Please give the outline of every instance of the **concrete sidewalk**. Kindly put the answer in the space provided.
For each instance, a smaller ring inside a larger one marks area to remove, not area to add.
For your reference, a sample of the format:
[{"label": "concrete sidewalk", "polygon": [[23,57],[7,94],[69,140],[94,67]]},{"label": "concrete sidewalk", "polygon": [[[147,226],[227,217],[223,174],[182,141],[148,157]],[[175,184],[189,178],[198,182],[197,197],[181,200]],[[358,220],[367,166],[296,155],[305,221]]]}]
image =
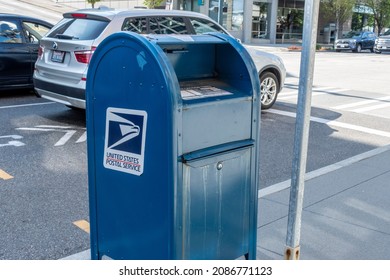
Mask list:
[{"label": "concrete sidewalk", "polygon": [[[315,171],[308,173],[306,177],[301,233],[301,260],[390,260],[390,145],[388,145],[359,155]],[[259,191],[258,243],[257,260],[280,260],[284,259],[285,242],[287,231],[287,223],[290,186],[290,181],[285,181]],[[64,258],[63,260],[90,260],[90,250]]]},{"label": "concrete sidewalk", "polygon": [[[302,218],[301,237],[301,259],[312,260],[369,260],[390,259],[389,245],[390,241],[390,145],[368,152],[308,174],[309,179],[305,182],[304,206]],[[287,221],[289,198],[289,182],[286,182],[261,190],[259,194],[258,247],[257,259],[283,259],[287,229]]]}]

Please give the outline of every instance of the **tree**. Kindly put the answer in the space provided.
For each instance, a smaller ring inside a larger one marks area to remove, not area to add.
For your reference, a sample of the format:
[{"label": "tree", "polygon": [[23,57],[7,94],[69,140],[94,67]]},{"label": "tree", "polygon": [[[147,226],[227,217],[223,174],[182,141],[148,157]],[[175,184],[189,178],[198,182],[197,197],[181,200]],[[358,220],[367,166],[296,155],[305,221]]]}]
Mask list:
[{"label": "tree", "polygon": [[96,2],[100,2],[100,0],[87,0],[87,4],[88,3],[92,5],[92,8],[94,8]]},{"label": "tree", "polygon": [[150,8],[154,8],[159,7],[164,0],[144,0],[144,2],[143,2],[146,7]]},{"label": "tree", "polygon": [[343,31],[343,24],[352,17],[353,9],[356,3],[356,0],[321,0],[320,7],[320,13],[322,13],[325,19],[335,22],[336,26],[335,40],[341,36]]},{"label": "tree", "polygon": [[383,28],[388,26],[389,24],[390,26],[390,0],[364,0],[364,4],[368,7],[372,9],[374,18],[376,24],[378,36],[380,34]]},{"label": "tree", "polygon": [[351,29],[354,30],[363,30],[365,26],[375,26],[375,22],[373,14],[367,13],[367,7],[360,4],[357,4],[355,11],[352,16]]},{"label": "tree", "polygon": [[294,27],[302,27],[303,25],[303,19],[304,17],[303,10],[291,9],[287,15],[288,16],[283,16],[279,18],[280,26],[284,33],[292,35]]}]

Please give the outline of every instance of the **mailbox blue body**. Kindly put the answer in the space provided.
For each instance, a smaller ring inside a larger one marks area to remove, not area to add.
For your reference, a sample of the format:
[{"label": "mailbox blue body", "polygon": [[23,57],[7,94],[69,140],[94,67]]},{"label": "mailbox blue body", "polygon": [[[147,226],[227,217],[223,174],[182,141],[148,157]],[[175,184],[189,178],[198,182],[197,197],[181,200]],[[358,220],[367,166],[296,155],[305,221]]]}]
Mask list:
[{"label": "mailbox blue body", "polygon": [[91,248],[92,259],[100,259],[105,256],[115,259],[234,259],[244,256],[248,259],[256,259],[257,206],[257,188],[259,176],[260,87],[256,69],[250,56],[241,44],[227,35],[216,33],[192,36],[176,36],[158,35],[145,37],[131,32],[121,32],[112,35],[102,42],[95,51],[88,71],[86,93],[87,100],[88,167],[90,206]]}]

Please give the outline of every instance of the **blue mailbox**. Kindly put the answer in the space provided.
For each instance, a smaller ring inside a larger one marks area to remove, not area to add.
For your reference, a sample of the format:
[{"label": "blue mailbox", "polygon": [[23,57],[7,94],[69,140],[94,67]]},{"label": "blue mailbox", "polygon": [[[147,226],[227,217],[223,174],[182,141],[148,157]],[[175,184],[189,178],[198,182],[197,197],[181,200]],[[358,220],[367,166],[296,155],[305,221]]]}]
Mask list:
[{"label": "blue mailbox", "polygon": [[250,56],[242,45],[227,35],[214,33],[205,35],[183,36],[155,35],[145,37],[131,32],[120,32],[110,36],[99,45],[92,58],[87,77],[87,95],[88,166],[90,201],[91,247],[92,259],[100,259],[105,256],[115,259],[234,259],[244,256],[248,259],[256,259],[257,203],[257,192],[259,164],[260,87],[256,69]]}]

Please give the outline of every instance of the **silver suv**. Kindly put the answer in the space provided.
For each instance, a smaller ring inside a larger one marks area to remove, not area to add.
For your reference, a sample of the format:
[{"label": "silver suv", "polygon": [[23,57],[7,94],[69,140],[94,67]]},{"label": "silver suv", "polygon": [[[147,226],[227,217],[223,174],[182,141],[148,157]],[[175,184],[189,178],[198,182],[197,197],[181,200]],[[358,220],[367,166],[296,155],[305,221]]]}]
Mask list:
[{"label": "silver suv", "polygon": [[[121,31],[130,31],[142,34],[171,34],[175,35],[192,34],[201,34],[209,32],[219,32],[229,34],[223,27],[206,16],[195,12],[141,9],[123,11],[102,7],[97,9],[85,9],[63,14],[62,20],[54,26],[46,36],[41,39],[39,51],[34,73],[34,86],[38,96],[64,104],[72,108],[85,108],[85,92],[88,64],[97,46],[110,34]],[[286,71],[282,59],[272,54],[248,49],[254,59],[261,82],[261,93],[262,109],[269,109],[275,102],[278,94],[283,87]]]},{"label": "silver suv", "polygon": [[387,31],[379,36],[380,37],[376,39],[374,49],[375,53],[390,52],[390,30],[387,30]]}]

